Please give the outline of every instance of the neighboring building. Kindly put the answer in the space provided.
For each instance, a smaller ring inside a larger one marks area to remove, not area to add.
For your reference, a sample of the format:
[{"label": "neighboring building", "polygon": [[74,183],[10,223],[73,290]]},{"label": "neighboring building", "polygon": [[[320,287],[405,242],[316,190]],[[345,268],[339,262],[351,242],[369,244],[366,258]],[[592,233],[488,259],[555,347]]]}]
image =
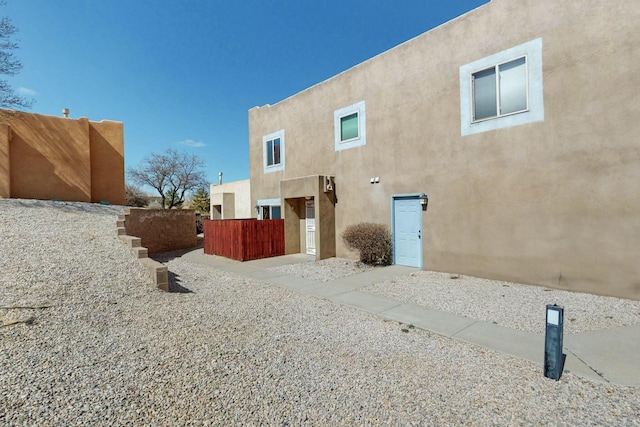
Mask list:
[{"label": "neighboring building", "polygon": [[[352,256],[339,238],[346,226],[364,221],[388,224],[393,233],[394,263],[427,269],[640,299],[640,76],[640,1],[607,2],[576,0],[495,0],[276,104],[253,108],[248,112],[252,204],[278,205],[285,221],[286,253],[315,253],[317,258]],[[428,211],[421,202],[421,193],[429,195]]]},{"label": "neighboring building", "polygon": [[67,201],[100,202],[123,205],[125,200],[123,125],[119,122],[107,121],[93,122],[86,118],[74,119],[19,112],[10,116],[7,124],[0,124],[0,198],[50,199]]},{"label": "neighboring building", "polygon": [[243,219],[252,217],[252,208],[250,190],[250,180],[238,181],[215,185],[211,183],[210,190],[210,219]]}]

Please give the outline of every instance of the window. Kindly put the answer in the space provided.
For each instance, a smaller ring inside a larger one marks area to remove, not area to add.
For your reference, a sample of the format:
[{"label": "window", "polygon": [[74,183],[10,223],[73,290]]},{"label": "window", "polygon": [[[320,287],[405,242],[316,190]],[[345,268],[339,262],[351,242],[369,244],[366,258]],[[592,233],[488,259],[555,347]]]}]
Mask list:
[{"label": "window", "polygon": [[334,112],[335,146],[335,150],[338,151],[364,145],[366,144],[366,130],[365,101],[360,102],[340,109]]},{"label": "window", "polygon": [[285,155],[285,145],[284,130],[280,130],[263,137],[263,168],[265,173],[279,171],[284,169]]},{"label": "window", "polygon": [[356,112],[340,118],[341,143],[350,140],[355,139],[359,137],[359,124],[358,113]]},{"label": "window", "polygon": [[460,77],[461,132],[462,136],[544,120],[542,60],[542,39],[539,38],[460,67]]},{"label": "window", "polygon": [[264,220],[273,219],[281,219],[281,215],[280,206],[268,206],[266,205],[261,207],[260,219]]},{"label": "window", "polygon": [[527,92],[527,69],[526,56],[512,61],[494,66],[488,69],[472,74],[473,106],[474,113],[473,120],[477,121],[525,111],[528,109]]},{"label": "window", "polygon": [[277,165],[281,164],[280,148],[281,142],[280,138],[274,138],[274,139],[267,141],[267,167]]},{"label": "window", "polygon": [[275,219],[281,219],[281,212],[280,199],[262,199],[257,201],[258,209],[258,219],[262,220]]}]

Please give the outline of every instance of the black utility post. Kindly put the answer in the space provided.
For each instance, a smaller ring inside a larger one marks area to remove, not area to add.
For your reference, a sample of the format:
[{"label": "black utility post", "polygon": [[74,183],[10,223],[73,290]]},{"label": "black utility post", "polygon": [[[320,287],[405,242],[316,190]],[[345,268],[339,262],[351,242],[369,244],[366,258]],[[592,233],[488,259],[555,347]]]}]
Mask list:
[{"label": "black utility post", "polygon": [[544,370],[544,376],[552,379],[559,380],[563,370],[566,357],[563,353],[563,308],[555,305],[546,305],[546,320],[545,343]]}]

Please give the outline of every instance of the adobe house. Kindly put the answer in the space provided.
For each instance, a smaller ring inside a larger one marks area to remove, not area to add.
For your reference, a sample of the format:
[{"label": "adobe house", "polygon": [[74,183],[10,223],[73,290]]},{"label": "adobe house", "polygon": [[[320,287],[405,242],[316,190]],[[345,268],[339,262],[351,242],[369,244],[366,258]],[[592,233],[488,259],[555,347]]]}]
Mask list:
[{"label": "adobe house", "polygon": [[0,198],[15,198],[93,202],[107,202],[111,204],[125,205],[123,123],[111,121],[94,122],[84,118],[74,119],[21,112],[14,112],[5,124],[0,124]]},{"label": "adobe house", "polygon": [[361,222],[387,223],[393,233],[394,263],[425,269],[541,285],[555,288],[640,299],[640,90],[640,39],[636,23],[640,21],[640,2],[618,2],[534,0],[513,1],[494,0],[484,5],[276,104],[252,108],[249,112],[251,204],[277,206],[285,221],[286,253],[315,253],[316,259],[351,256],[339,236],[347,226]]},{"label": "adobe house", "polygon": [[250,180],[245,180],[223,183],[221,178],[222,174],[220,172],[220,183],[210,185],[210,219],[237,219],[252,218],[252,213],[250,195]]}]

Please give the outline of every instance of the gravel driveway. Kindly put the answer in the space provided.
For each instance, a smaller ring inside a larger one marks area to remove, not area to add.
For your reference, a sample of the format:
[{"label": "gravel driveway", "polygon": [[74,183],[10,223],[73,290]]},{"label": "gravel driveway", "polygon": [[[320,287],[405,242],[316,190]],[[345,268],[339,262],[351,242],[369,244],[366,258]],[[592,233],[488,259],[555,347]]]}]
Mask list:
[{"label": "gravel driveway", "polygon": [[18,425],[478,425],[640,425],[640,389],[590,382],[566,373],[559,382],[543,378],[541,366],[413,328],[374,317],[349,308],[176,258],[166,262],[185,293],[165,293],[156,289],[115,233],[116,214],[121,208],[76,203],[0,200],[0,313],[0,425]]}]

